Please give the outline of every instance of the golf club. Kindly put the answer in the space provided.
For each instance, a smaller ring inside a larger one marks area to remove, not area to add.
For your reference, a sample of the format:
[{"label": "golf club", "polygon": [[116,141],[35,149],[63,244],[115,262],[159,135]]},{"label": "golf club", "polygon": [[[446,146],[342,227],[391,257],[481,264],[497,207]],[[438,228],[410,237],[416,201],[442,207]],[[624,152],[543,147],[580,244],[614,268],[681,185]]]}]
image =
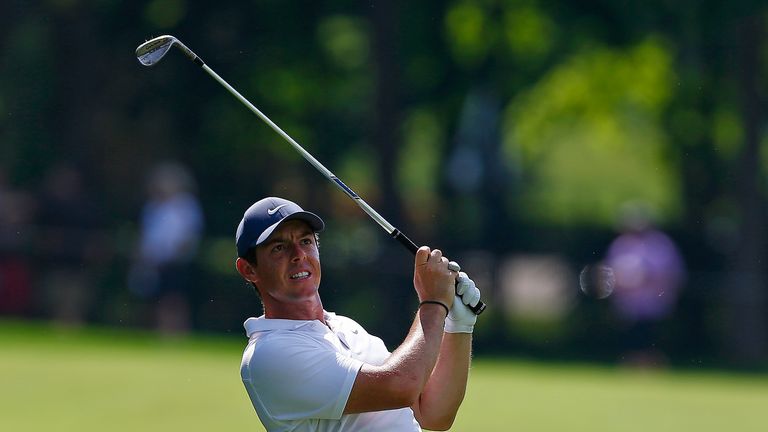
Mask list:
[{"label": "golf club", "polygon": [[[224,87],[241,102],[282,137],[312,165],[356,203],[367,214],[389,234],[414,254],[418,251],[418,246],[377,212],[360,197],[286,133],[209,67],[193,52],[176,38],[169,35],[164,35],[152,39],[138,46],[136,50],[136,57],[143,66],[152,66],[158,63],[174,46],[181,50],[189,59],[199,66]],[[485,302],[479,301],[475,307],[469,306],[475,314],[479,315],[486,307]],[[451,270],[457,271],[461,270],[456,266],[450,266]]]}]

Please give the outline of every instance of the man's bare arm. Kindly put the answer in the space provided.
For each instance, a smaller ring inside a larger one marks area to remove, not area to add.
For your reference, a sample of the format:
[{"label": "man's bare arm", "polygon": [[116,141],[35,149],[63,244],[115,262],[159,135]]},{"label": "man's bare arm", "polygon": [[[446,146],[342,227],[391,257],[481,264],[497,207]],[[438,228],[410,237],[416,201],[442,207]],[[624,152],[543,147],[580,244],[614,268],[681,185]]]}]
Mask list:
[{"label": "man's bare arm", "polygon": [[363,365],[357,376],[343,413],[347,414],[401,408],[413,405],[418,399],[424,388],[437,361],[442,339],[445,311],[440,305],[428,304],[421,307],[406,339],[392,354],[382,366]]},{"label": "man's bare arm", "polygon": [[420,302],[426,302],[420,306],[410,330],[404,341],[381,366],[363,365],[357,376],[344,410],[345,414],[401,408],[412,406],[419,398],[436,364],[442,341],[447,308],[451,307],[454,297],[454,286],[457,274],[448,270],[448,261],[439,250],[432,250],[424,245],[417,252],[414,265],[414,286]]},{"label": "man's bare arm", "polygon": [[472,335],[467,333],[445,333],[436,365],[423,391],[418,400],[412,407],[417,420],[423,428],[431,430],[448,430],[452,425],[465,394],[471,360],[471,353]]}]

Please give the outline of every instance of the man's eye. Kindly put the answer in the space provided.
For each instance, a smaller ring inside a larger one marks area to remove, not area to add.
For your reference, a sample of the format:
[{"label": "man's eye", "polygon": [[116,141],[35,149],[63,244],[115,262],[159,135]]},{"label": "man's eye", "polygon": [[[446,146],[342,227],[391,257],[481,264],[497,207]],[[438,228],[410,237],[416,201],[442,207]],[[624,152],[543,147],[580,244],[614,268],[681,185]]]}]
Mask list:
[{"label": "man's eye", "polygon": [[305,245],[311,245],[313,242],[314,241],[310,238],[306,238],[302,240],[302,243]]},{"label": "man's eye", "polygon": [[272,250],[274,252],[278,252],[283,250],[284,246],[285,245],[279,244],[277,245],[275,245]]}]

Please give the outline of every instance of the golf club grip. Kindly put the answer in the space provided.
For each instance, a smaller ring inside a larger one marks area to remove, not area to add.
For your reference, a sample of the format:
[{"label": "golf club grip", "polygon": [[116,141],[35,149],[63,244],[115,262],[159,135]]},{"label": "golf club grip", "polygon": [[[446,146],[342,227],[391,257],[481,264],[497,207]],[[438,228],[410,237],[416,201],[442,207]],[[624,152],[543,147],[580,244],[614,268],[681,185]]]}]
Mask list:
[{"label": "golf club grip", "polygon": [[[415,255],[419,248],[415,243],[399,230],[395,228],[391,234],[393,238],[397,240],[410,251]],[[468,308],[473,311],[476,315],[480,315],[486,308],[486,305],[481,299],[475,306],[467,305]]]}]

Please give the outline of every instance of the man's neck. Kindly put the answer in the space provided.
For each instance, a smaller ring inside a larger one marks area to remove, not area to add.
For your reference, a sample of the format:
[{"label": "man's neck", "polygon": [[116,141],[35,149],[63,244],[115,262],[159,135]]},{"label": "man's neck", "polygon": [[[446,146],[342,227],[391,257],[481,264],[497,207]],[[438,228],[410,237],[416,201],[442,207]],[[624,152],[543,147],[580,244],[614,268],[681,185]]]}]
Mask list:
[{"label": "man's neck", "polygon": [[312,320],[317,320],[325,324],[324,309],[318,296],[316,299],[300,302],[287,304],[285,303],[279,303],[267,304],[265,301],[265,311],[264,316],[268,319]]}]

